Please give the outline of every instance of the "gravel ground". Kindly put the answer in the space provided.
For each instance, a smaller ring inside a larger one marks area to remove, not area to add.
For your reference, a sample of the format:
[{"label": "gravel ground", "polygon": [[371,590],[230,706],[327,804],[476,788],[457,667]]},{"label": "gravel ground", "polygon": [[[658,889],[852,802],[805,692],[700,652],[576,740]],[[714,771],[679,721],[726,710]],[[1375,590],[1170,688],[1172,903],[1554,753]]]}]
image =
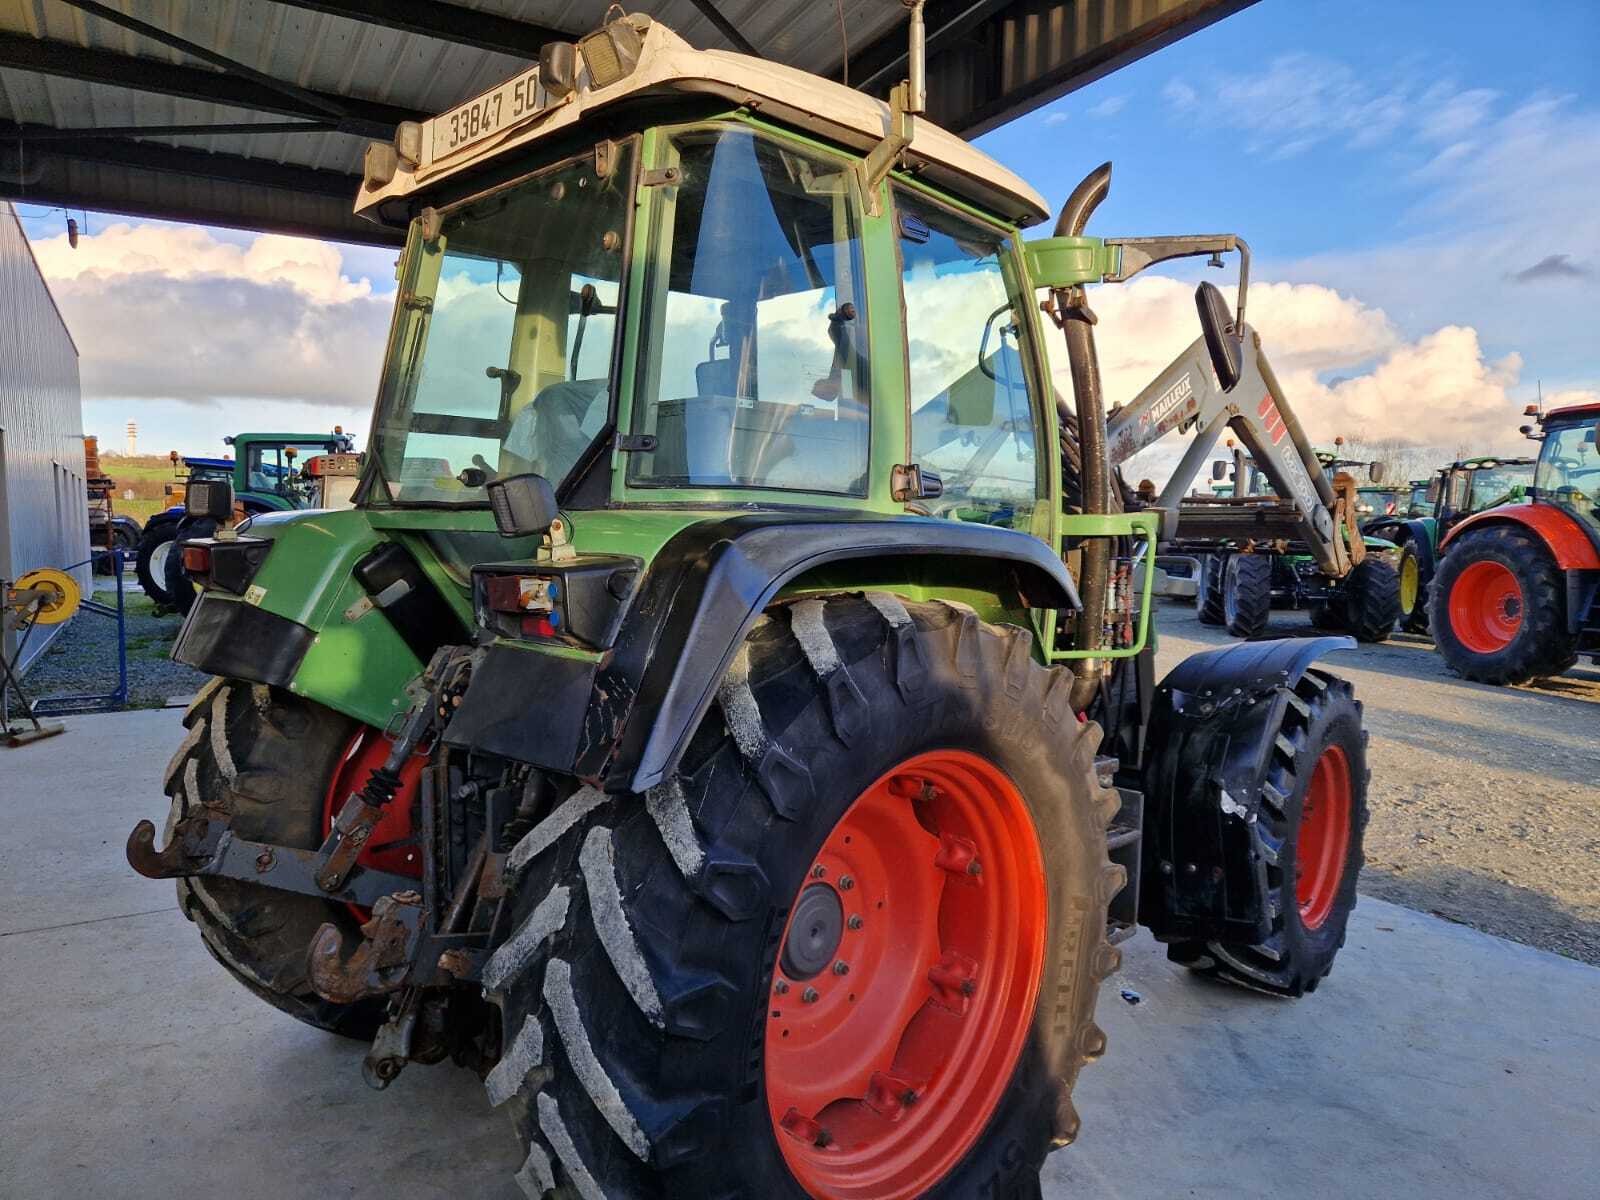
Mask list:
[{"label": "gravel ground", "polygon": [[[1586,661],[1560,678],[1510,689],[1465,682],[1449,672],[1427,638],[1402,633],[1386,643],[1331,655],[1325,663],[1354,683],[1369,729],[1370,809],[1362,892],[1600,966],[1600,670]],[[1160,602],[1158,670],[1167,671],[1189,653],[1231,641],[1220,629],[1199,625],[1193,606]],[[1275,613],[1267,636],[1305,636],[1311,632],[1305,613]]]},{"label": "gravel ground", "polygon": [[[80,611],[31,668],[23,683],[32,699],[63,694],[98,694],[112,690],[117,681],[116,621],[108,617]],[[176,614],[154,615],[154,604],[130,581],[125,596],[130,708],[160,708],[172,697],[192,695],[208,676],[171,661],[168,655],[183,619]],[[95,598],[109,605],[115,606],[115,585],[97,577]]]}]

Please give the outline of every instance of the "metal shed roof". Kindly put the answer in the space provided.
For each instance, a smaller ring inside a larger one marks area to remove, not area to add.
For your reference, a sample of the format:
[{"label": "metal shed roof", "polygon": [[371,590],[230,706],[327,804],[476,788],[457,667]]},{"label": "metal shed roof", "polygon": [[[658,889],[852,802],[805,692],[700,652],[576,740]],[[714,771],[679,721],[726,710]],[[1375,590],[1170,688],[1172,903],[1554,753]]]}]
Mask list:
[{"label": "metal shed roof", "polygon": [[[397,234],[352,215],[364,143],[391,135],[396,122],[433,115],[516,73],[547,40],[569,40],[599,24],[608,5],[598,0],[110,0],[0,0],[0,194],[11,199],[363,242],[392,242]],[[974,133],[1046,101],[1252,2],[1248,0],[1071,0],[1059,4],[928,0],[929,74],[935,121],[957,132]],[[698,47],[742,49],[820,75],[841,78],[844,60],[836,6],[823,0],[664,0],[639,7]],[[850,81],[881,96],[904,73],[904,7],[893,0],[846,0],[843,9],[850,51]]]}]

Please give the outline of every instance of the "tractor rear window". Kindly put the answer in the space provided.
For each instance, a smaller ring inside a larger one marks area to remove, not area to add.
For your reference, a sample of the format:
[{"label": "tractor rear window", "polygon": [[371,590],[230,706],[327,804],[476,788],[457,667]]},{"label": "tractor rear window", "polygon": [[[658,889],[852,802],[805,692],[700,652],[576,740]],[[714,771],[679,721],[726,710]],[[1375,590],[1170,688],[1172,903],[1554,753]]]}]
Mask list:
[{"label": "tractor rear window", "polygon": [[656,233],[646,321],[648,334],[634,405],[633,433],[655,437],[655,449],[630,455],[628,480],[631,486],[750,488],[865,495],[869,436],[865,315],[853,180],[847,166],[739,129],[699,130],[674,140],[681,182],[663,202],[668,215]]},{"label": "tractor rear window", "polygon": [[610,418],[610,378],[622,264],[623,231],[629,218],[634,141],[623,142],[610,173],[598,176],[592,152],[446,211],[431,242],[415,227],[374,429],[378,463],[391,500],[401,503],[482,504],[484,480],[533,470],[559,485]]},{"label": "tractor rear window", "polygon": [[1548,427],[1539,458],[1535,483],[1541,500],[1561,506],[1577,519],[1600,532],[1600,446],[1596,446],[1600,421]]}]

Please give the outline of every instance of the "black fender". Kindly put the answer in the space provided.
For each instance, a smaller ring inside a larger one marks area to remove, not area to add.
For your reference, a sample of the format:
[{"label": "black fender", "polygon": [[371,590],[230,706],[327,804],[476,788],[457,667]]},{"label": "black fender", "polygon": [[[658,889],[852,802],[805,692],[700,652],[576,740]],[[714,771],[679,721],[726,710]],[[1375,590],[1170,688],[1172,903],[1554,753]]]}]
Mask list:
[{"label": "black fender", "polygon": [[1270,917],[1266,910],[1267,879],[1257,823],[1263,776],[1294,687],[1311,663],[1333,651],[1357,647],[1353,638],[1331,636],[1236,644],[1192,655],[1166,676],[1157,689],[1149,730],[1139,919],[1160,938],[1255,942],[1271,934]]},{"label": "black fender", "polygon": [[1397,543],[1410,545],[1418,563],[1419,582],[1425,585],[1436,571],[1437,555],[1432,538],[1426,525],[1420,520],[1412,519],[1398,523],[1394,530],[1388,536]]},{"label": "black fender", "polygon": [[[1028,608],[1080,609],[1076,587],[1060,558],[1040,539],[1000,528],[924,517],[790,512],[747,514],[696,523],[683,529],[661,548],[640,580],[611,650],[597,666],[554,659],[503,641],[491,646],[474,674],[495,685],[469,689],[446,734],[447,741],[601,782],[608,792],[645,791],[671,774],[749,630],[784,585],[818,567],[854,560],[945,558],[988,564],[995,592],[1017,594]],[[564,704],[526,705],[515,715],[506,709],[504,697],[530,686],[530,695],[560,696]]]}]

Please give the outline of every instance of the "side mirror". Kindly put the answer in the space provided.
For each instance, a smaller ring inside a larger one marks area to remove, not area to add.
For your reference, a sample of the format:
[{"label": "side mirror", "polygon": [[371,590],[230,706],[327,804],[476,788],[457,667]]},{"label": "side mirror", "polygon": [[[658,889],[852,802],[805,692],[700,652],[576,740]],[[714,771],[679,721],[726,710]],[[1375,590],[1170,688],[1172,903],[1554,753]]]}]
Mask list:
[{"label": "side mirror", "polygon": [[548,531],[559,514],[553,487],[544,476],[534,473],[526,473],[488,481],[484,484],[500,536],[510,538],[542,534]]},{"label": "side mirror", "polygon": [[1369,464],[1369,478],[1372,483],[1381,483],[1385,474],[1385,468],[1383,462],[1373,462]]},{"label": "side mirror", "polygon": [[1219,482],[1224,480],[1227,475],[1228,465],[1225,461],[1219,460],[1214,460],[1211,465],[1211,477],[1214,482]]},{"label": "side mirror", "polygon": [[1201,326],[1212,363],[1223,391],[1230,392],[1239,381],[1241,370],[1241,344],[1239,332],[1233,328],[1232,315],[1220,291],[1210,282],[1202,282],[1196,290],[1195,297]]},{"label": "side mirror", "polygon": [[189,480],[185,488],[185,508],[188,515],[212,518],[224,522],[232,518],[234,503],[232,484],[227,479]]}]

